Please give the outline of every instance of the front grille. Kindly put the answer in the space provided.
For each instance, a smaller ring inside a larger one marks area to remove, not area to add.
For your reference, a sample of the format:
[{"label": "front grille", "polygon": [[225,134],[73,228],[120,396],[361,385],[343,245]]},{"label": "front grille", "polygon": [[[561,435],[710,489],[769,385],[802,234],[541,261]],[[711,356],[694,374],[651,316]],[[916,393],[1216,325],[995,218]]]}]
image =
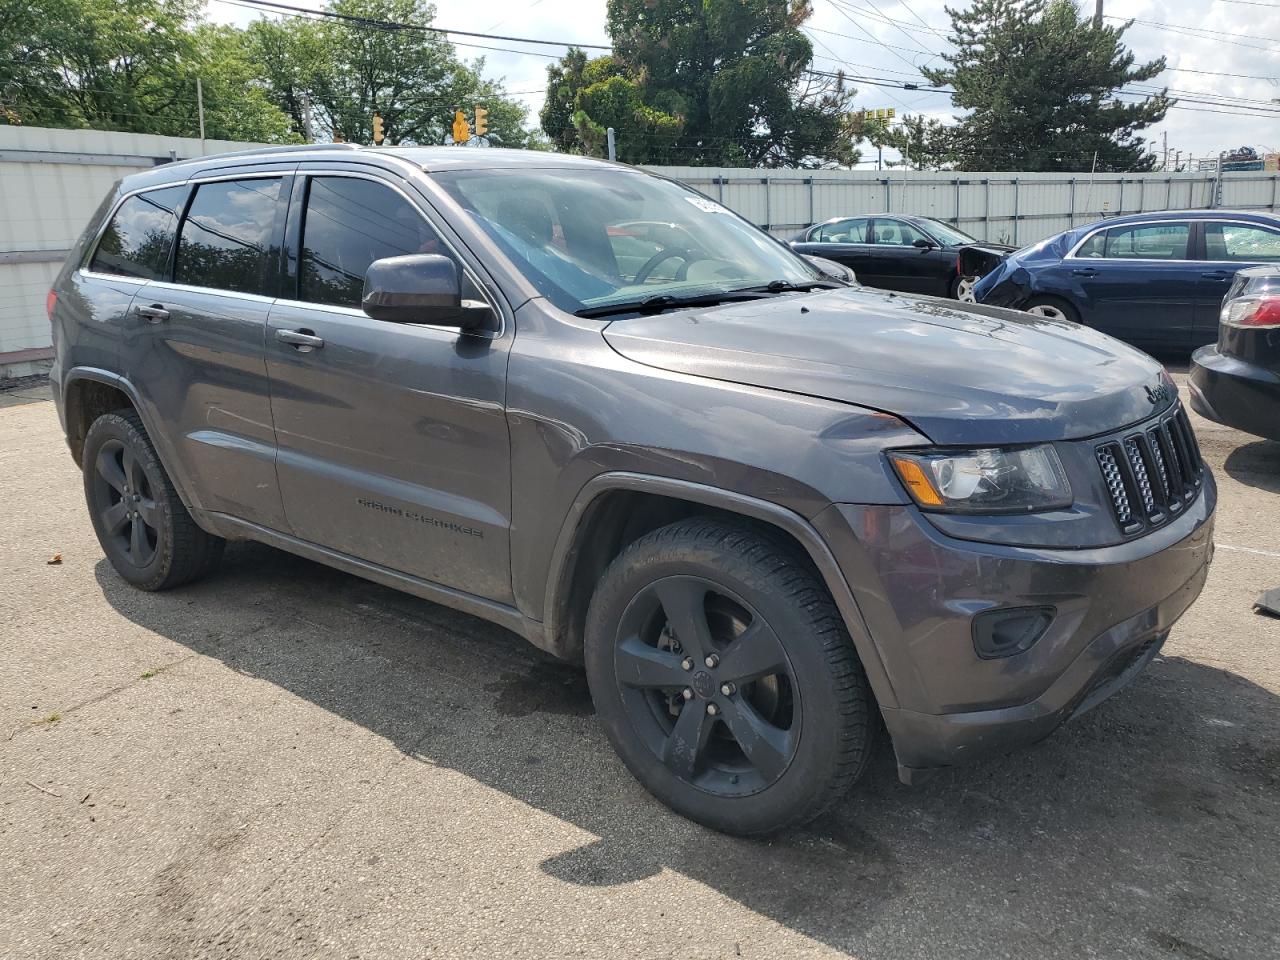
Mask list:
[{"label": "front grille", "polygon": [[1164,524],[1195,498],[1203,481],[1203,461],[1188,419],[1179,404],[1158,419],[1122,436],[1105,441],[1096,447],[1096,456],[1117,523],[1127,535]]}]

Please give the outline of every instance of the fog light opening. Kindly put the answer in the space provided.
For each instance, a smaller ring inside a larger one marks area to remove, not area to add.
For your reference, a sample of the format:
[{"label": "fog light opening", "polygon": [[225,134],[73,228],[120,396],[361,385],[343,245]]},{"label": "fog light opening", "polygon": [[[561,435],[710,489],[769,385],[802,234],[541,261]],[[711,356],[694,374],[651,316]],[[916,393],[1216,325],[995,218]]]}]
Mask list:
[{"label": "fog light opening", "polygon": [[1039,640],[1047,630],[1056,612],[1054,606],[1006,608],[986,611],[974,617],[972,623],[972,632],[975,651],[980,658],[987,659],[1005,658],[1025,652]]}]

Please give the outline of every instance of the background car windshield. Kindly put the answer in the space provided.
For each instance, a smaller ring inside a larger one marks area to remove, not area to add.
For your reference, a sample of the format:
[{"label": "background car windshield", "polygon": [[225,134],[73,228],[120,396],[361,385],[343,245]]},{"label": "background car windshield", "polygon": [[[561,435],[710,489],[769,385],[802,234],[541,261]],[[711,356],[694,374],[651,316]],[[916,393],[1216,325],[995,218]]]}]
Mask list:
[{"label": "background car windshield", "polygon": [[440,172],[433,177],[486,231],[545,296],[567,312],[640,300],[653,296],[696,296],[783,281],[806,284],[820,278],[818,271],[774,239],[719,204],[673,182],[626,170],[487,170]]},{"label": "background car windshield", "polygon": [[944,245],[959,245],[979,242],[973,237],[949,225],[935,219],[922,219],[920,222],[922,226]]}]

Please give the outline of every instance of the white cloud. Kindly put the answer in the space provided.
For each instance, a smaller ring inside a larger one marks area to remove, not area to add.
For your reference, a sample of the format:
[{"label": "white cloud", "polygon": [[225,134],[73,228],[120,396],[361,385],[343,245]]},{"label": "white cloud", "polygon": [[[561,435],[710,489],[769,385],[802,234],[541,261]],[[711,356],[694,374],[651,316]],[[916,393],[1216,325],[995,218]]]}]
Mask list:
[{"label": "white cloud", "polygon": [[[1107,0],[1106,14],[1245,35],[1241,37],[1194,37],[1136,23],[1125,37],[1140,62],[1166,55],[1170,67],[1272,78],[1248,79],[1189,72],[1166,72],[1150,84],[1169,87],[1184,98],[1210,100],[1222,97],[1252,99],[1258,104],[1216,105],[1186,102],[1143,135],[1159,144],[1166,133],[1170,150],[1201,157],[1244,144],[1280,151],[1280,116],[1234,116],[1214,110],[1247,112],[1265,107],[1280,93],[1280,8],[1213,0]],[[909,83],[920,66],[938,62],[935,55],[947,48],[944,40],[929,28],[945,34],[949,22],[940,0],[811,0],[815,12],[809,23],[819,70],[843,65],[847,73]],[[605,0],[493,0],[479,7],[469,0],[437,0],[437,25],[470,31],[607,45]],[[560,54],[561,48],[528,46],[504,41],[473,40],[476,44],[525,49],[525,53],[500,52],[463,45],[472,38],[456,38],[458,54],[468,60],[484,56],[486,77],[500,78],[530,109],[530,121],[535,122],[546,84],[547,54]],[[858,107],[894,106],[899,111],[949,117],[954,114],[945,95],[856,83]],[[207,14],[214,20],[244,24],[257,14],[218,0],[211,0]],[[321,0],[289,0],[297,5],[320,8]]]}]

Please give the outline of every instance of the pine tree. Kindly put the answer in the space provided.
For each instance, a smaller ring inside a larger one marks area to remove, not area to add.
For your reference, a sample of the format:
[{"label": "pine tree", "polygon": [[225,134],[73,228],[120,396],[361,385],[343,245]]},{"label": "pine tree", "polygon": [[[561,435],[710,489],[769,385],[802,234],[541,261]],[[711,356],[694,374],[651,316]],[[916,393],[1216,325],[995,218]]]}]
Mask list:
[{"label": "pine tree", "polygon": [[1151,80],[1165,68],[1164,57],[1140,64],[1121,41],[1130,24],[1097,27],[1083,17],[1071,0],[977,0],[964,11],[948,9],[955,52],[942,56],[948,67],[922,70],[932,83],[953,88],[953,105],[972,111],[952,127],[941,162],[966,170],[1088,171],[1096,158],[1098,171],[1138,171],[1152,169],[1156,158],[1147,153],[1138,132],[1163,119],[1172,101],[1163,93],[1123,101],[1118,93],[1131,83]]}]

